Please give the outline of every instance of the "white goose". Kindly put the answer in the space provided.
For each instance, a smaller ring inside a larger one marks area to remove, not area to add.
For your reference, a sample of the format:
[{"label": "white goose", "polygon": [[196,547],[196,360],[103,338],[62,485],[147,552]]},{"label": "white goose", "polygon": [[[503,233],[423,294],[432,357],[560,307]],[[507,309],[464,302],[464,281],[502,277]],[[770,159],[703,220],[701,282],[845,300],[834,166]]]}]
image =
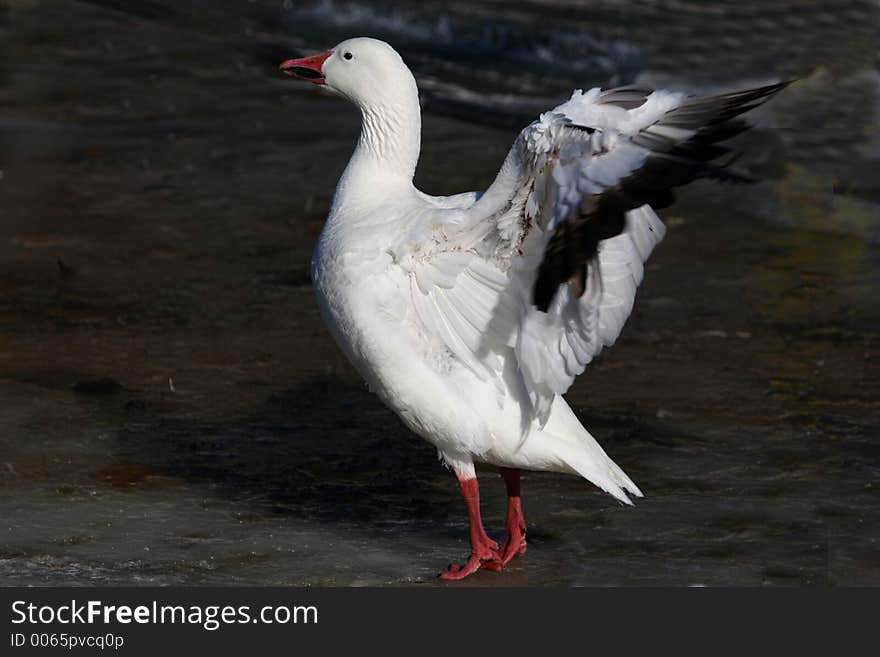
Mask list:
[{"label": "white goose", "polygon": [[[747,127],[735,116],[763,102],[785,84],[696,100],[679,93],[633,89],[576,91],[568,101],[546,113],[519,134],[492,185],[484,192],[434,198],[414,188],[413,178],[420,150],[420,108],[416,81],[396,51],[384,41],[355,37],[324,53],[282,63],[283,72],[309,80],[348,98],[362,111],[362,128],[356,149],[337,186],[330,212],[312,259],[312,278],[325,322],[344,352],[375,393],[416,433],[434,445],[456,475],[469,513],[471,554],[465,565],[453,565],[441,577],[460,580],[482,567],[497,571],[527,547],[518,476],[521,469],[578,474],[626,504],[641,492],[580,423],[562,396],[595,355],[616,340],[631,310],[645,261],[666,230],[653,209],[671,203],[670,188],[701,177],[742,181],[746,176],[711,162],[729,151],[717,144]],[[475,461],[498,467],[508,487],[507,539],[501,548],[487,536],[481,521]]]}]

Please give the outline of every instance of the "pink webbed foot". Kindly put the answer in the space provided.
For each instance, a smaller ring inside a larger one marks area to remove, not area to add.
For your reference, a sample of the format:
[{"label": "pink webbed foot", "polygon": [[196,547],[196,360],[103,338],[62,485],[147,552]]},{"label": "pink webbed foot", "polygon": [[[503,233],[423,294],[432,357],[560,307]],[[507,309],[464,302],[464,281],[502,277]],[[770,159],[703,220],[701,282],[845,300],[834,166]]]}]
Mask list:
[{"label": "pink webbed foot", "polygon": [[506,565],[514,556],[521,556],[525,554],[527,549],[525,524],[520,514],[520,518],[512,523],[508,523],[508,534],[500,552],[502,565]]},{"label": "pink webbed foot", "polygon": [[440,574],[440,578],[446,580],[460,580],[474,573],[478,570],[482,568],[489,570],[501,570],[501,562],[499,556],[499,551],[497,543],[488,538],[479,549],[472,549],[471,555],[465,564],[451,564],[446,572]]},{"label": "pink webbed foot", "polygon": [[460,580],[483,568],[491,570],[498,570],[501,566],[498,545],[486,535],[480,516],[478,483],[476,477],[466,478],[458,476],[461,492],[466,504],[470,525],[471,556],[464,565],[452,564],[448,570],[440,575],[440,579],[451,580]]},{"label": "pink webbed foot", "polygon": [[500,472],[506,483],[508,498],[507,523],[507,536],[500,551],[498,560],[488,563],[484,567],[490,570],[500,570],[516,556],[523,556],[526,552],[526,527],[521,505],[520,488],[520,475],[518,470],[504,468],[500,468]]}]

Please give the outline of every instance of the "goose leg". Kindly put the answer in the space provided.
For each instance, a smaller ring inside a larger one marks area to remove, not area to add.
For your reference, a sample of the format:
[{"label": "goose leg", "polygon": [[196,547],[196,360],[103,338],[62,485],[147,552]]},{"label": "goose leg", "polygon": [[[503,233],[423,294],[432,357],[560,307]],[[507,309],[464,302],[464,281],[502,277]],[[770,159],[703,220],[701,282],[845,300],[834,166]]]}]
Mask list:
[{"label": "goose leg", "polygon": [[[476,477],[467,478],[457,475],[462,495],[466,504],[470,525],[471,555],[464,565],[452,564],[446,572],[440,575],[441,579],[452,580],[457,580],[465,578],[483,567],[495,570],[500,569],[499,553],[497,543],[488,537],[483,526],[480,513],[479,487]],[[498,568],[490,567],[497,564]]]},{"label": "goose leg", "polygon": [[500,551],[500,564],[494,562],[488,567],[491,569],[504,567],[514,556],[520,556],[526,553],[526,527],[521,505],[520,488],[520,471],[516,469],[504,468],[499,468],[500,473],[506,484],[508,500],[507,519],[507,537]]}]

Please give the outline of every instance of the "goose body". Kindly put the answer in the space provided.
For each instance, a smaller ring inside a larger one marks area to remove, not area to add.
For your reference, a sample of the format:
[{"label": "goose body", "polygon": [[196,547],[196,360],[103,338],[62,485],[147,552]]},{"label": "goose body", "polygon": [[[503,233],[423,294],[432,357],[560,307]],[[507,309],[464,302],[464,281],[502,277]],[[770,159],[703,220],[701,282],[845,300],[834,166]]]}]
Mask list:
[{"label": "goose body", "polygon": [[[746,127],[736,116],[777,92],[781,85],[699,100],[672,92],[629,89],[576,91],[570,99],[525,128],[516,139],[493,184],[485,192],[433,198],[412,185],[420,148],[420,110],[416,82],[398,54],[385,42],[360,37],[344,41],[327,53],[285,62],[281,69],[343,95],[361,108],[363,132],[339,184],[312,259],[312,276],[322,315],[335,340],[371,388],[411,430],[435,446],[458,479],[470,514],[472,555],[463,566],[453,566],[442,576],[456,580],[482,568],[497,570],[525,550],[525,528],[520,501],[519,470],[542,470],[580,475],[624,503],[643,494],[581,424],[561,396],[601,348],[614,344],[631,310],[645,261],[666,232],[654,209],[671,202],[670,188],[703,177],[744,181],[745,175],[712,163],[727,151],[717,143]],[[498,467],[508,488],[507,539],[501,549],[484,532],[480,518],[475,461]]]}]

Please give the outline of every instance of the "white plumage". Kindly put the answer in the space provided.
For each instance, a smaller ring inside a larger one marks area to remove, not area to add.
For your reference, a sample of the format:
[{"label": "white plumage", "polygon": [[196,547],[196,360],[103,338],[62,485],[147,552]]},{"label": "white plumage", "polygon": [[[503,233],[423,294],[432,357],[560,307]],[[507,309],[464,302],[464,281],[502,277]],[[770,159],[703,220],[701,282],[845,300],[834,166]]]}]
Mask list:
[{"label": "white plumage", "polygon": [[[371,39],[352,39],[319,56],[285,62],[284,71],[304,76],[351,99],[363,112],[363,129],[358,145],[339,183],[328,219],[313,256],[312,275],[324,319],[342,349],[372,388],[413,431],[432,443],[458,476],[471,513],[473,552],[469,563],[446,574],[457,578],[488,564],[498,568],[524,549],[524,528],[499,551],[474,522],[475,460],[501,467],[506,474],[522,468],[579,474],[624,503],[642,493],[582,426],[561,396],[601,349],[615,343],[631,310],[647,259],[666,231],[648,201],[695,177],[739,177],[707,162],[719,154],[721,136],[705,126],[731,126],[731,117],[749,107],[735,96],[693,101],[673,92],[632,90],[580,91],[521,131],[491,186],[484,192],[434,198],[416,190],[412,181],[420,146],[420,111],[415,80],[396,52],[388,45]],[[519,486],[507,477],[511,497],[519,507]]]}]

